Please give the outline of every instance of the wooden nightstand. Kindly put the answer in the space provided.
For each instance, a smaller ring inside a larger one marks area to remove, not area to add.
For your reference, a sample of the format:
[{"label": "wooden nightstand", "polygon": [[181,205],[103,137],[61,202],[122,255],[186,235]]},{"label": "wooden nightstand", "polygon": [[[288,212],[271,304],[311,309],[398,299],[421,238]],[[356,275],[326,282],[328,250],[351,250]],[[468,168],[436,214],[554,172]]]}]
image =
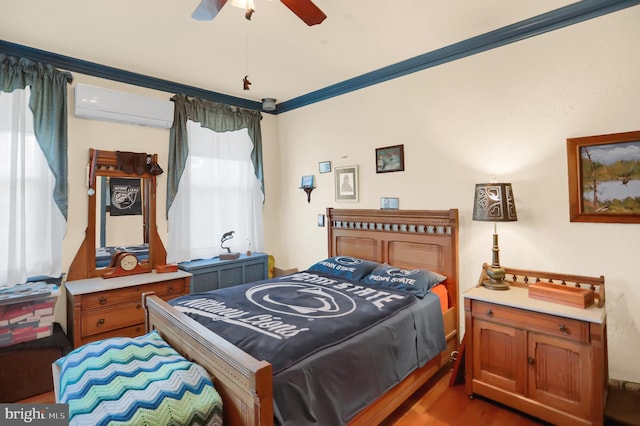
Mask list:
[{"label": "wooden nightstand", "polygon": [[[512,285],[508,291],[490,290],[484,287],[475,287],[464,293],[466,351],[465,364],[465,386],[469,395],[478,394],[558,425],[602,425],[608,378],[606,330],[606,311],[594,304],[585,309],[529,298],[527,286],[517,287]],[[526,282],[534,283],[534,279],[547,280],[543,273],[531,271]],[[528,271],[517,271],[526,275]]]},{"label": "wooden nightstand", "polygon": [[101,277],[65,282],[67,309],[67,334],[72,343],[74,348],[90,342],[111,337],[135,337],[145,333],[144,312],[142,305],[142,293],[153,291],[160,297],[167,300],[189,293],[191,274],[184,271],[180,271],[169,273],[159,273],[153,272],[107,279]]}]

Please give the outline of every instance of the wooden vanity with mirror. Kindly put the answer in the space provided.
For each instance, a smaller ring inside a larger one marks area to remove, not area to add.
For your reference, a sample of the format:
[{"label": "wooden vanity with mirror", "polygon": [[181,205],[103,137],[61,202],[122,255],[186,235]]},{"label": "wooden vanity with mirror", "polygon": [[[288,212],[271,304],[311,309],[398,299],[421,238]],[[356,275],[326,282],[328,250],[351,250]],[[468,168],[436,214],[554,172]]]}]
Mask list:
[{"label": "wooden vanity with mirror", "polygon": [[[144,311],[141,304],[141,294],[150,290],[166,300],[189,293],[191,274],[183,271],[164,273],[157,273],[155,268],[166,263],[166,251],[157,231],[156,218],[156,175],[149,172],[148,164],[157,164],[157,154],[106,151],[90,149],[88,180],[88,219],[85,237],[71,265],[65,285],[67,304],[67,334],[75,347],[93,341],[109,337],[133,337],[144,333]],[[139,199],[140,214],[114,216],[108,212],[120,199],[129,202],[135,198]],[[129,201],[125,195],[113,198],[110,189],[110,179],[126,179],[134,189]],[[108,253],[106,260],[102,255]]]}]

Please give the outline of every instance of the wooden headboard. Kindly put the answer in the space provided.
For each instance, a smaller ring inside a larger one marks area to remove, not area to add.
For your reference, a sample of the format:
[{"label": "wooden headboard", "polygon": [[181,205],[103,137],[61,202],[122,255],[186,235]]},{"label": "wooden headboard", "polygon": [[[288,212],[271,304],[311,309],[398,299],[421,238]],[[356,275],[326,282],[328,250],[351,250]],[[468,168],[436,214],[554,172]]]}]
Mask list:
[{"label": "wooden headboard", "polygon": [[448,291],[450,307],[458,307],[458,249],[457,244],[458,222],[458,209],[440,210],[387,210],[341,209],[327,208],[328,236],[328,248],[329,256],[345,255],[392,265],[405,269],[426,269],[447,276],[446,286]]}]

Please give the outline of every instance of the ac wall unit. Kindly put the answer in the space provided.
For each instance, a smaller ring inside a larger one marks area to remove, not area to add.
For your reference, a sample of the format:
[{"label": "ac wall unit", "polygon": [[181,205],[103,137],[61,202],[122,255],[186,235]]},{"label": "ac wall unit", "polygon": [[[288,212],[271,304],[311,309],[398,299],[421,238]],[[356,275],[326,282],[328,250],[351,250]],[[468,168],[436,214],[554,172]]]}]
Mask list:
[{"label": "ac wall unit", "polygon": [[83,84],[78,84],[75,89],[75,115],[78,117],[146,126],[166,128],[170,128],[173,122],[174,104],[170,101],[114,90]]}]

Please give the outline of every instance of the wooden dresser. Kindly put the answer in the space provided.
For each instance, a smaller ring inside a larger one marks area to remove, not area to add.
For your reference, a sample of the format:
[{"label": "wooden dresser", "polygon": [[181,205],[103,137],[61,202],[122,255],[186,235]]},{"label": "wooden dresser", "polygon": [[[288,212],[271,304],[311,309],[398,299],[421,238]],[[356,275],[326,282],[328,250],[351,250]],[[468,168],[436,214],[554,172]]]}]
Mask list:
[{"label": "wooden dresser", "polygon": [[144,314],[141,299],[143,293],[153,291],[160,297],[167,300],[189,293],[191,274],[180,270],[176,272],[159,274],[155,272],[105,279],[101,277],[70,281],[65,283],[67,310],[67,334],[72,343],[74,348],[90,342],[110,337],[134,337],[145,333]]},{"label": "wooden dresser", "polygon": [[608,376],[605,309],[594,304],[585,309],[530,298],[526,287],[511,286],[507,291],[491,290],[484,287],[475,287],[464,293],[465,318],[465,383],[467,392],[484,396],[557,425],[603,425]]}]

